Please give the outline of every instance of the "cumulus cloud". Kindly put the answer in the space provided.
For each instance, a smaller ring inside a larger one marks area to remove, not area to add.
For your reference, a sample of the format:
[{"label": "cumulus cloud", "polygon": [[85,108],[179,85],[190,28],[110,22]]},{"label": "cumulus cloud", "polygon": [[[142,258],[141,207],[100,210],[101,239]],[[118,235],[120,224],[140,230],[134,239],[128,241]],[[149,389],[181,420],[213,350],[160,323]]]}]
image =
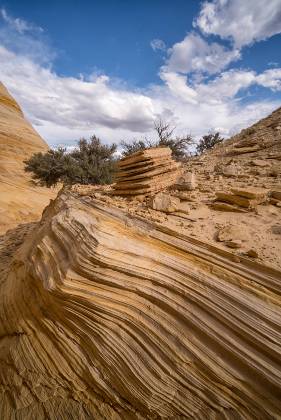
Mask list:
[{"label": "cumulus cloud", "polygon": [[236,69],[223,72],[218,76],[206,82],[206,81],[195,83],[188,85],[188,81],[186,76],[176,73],[164,71],[160,74],[163,81],[165,82],[171,93],[179,98],[184,102],[196,105],[204,103],[207,104],[216,104],[229,103],[236,98],[237,100],[237,95],[247,89],[251,86],[256,85],[269,88],[273,91],[277,91],[281,90],[281,68],[268,70],[258,74],[254,71]]},{"label": "cumulus cloud", "polygon": [[266,71],[257,77],[257,81],[261,86],[269,88],[273,90],[274,91],[281,91],[281,68],[277,68],[275,69],[270,69]]},{"label": "cumulus cloud", "polygon": [[192,104],[197,104],[197,91],[187,84],[187,77],[183,75],[179,74],[175,72],[166,71],[163,70],[160,74],[161,79],[165,82],[170,92],[171,93],[183,101]]},{"label": "cumulus cloud", "polygon": [[159,50],[162,51],[166,51],[166,45],[164,41],[160,39],[153,39],[150,43],[151,48],[155,51]]},{"label": "cumulus cloud", "polygon": [[231,39],[236,47],[240,48],[253,42],[263,40],[281,32],[281,0],[214,0],[203,3],[200,13],[194,24],[197,27],[204,33],[218,35],[222,38],[227,39]]},{"label": "cumulus cloud", "polygon": [[231,98],[235,98],[238,93],[246,89],[255,84],[259,84],[259,77],[263,75],[258,76],[254,71],[240,70],[230,70],[222,73],[214,79],[204,84],[199,84],[197,87],[198,94],[203,98],[207,98],[205,100],[217,101],[221,102]]},{"label": "cumulus cloud", "polygon": [[29,58],[19,56],[3,47],[0,47],[1,76],[4,83],[11,87],[13,92],[32,118],[33,123],[40,125],[47,121],[60,125],[64,125],[70,128],[84,129],[98,125],[104,125],[112,129],[121,128],[133,131],[145,131],[153,126],[153,119],[156,118],[150,98],[142,94],[124,90],[116,90],[110,86],[110,80],[105,74],[94,78],[94,82],[72,77],[61,77],[49,69],[37,64]]},{"label": "cumulus cloud", "polygon": [[109,78],[105,75],[97,76],[91,81],[73,77],[61,77],[52,70],[34,62],[30,58],[17,55],[1,46],[0,51],[0,73],[1,79],[21,105],[29,119],[43,136],[53,144],[67,143],[71,140],[95,133],[108,141],[116,141],[145,135],[152,132],[154,120],[161,116],[176,124],[181,131],[189,131],[198,136],[215,127],[222,127],[225,133],[229,134],[241,127],[241,122],[246,118],[246,125],[254,119],[264,116],[264,111],[269,112],[278,105],[274,102],[261,102],[252,107],[241,107],[235,98],[238,92],[254,84],[259,84],[276,89],[281,69],[271,72],[267,71],[258,75],[250,71],[228,71],[210,81],[190,85],[186,76],[171,72],[162,72],[161,76],[164,83],[162,86],[153,86],[145,91],[129,90],[112,86]]},{"label": "cumulus cloud", "polygon": [[[40,31],[35,34],[28,28],[28,23],[20,29],[4,18],[4,24],[0,29],[0,78],[21,105],[28,118],[36,127],[42,136],[53,146],[64,145],[72,147],[75,140],[95,134],[107,142],[125,140],[152,134],[154,121],[160,117],[176,125],[179,133],[187,132],[198,137],[212,129],[220,129],[224,135],[229,135],[266,115],[281,103],[273,100],[254,101],[245,105],[241,98],[250,86],[256,85],[275,91],[281,90],[281,68],[269,69],[259,74],[252,70],[226,70],[231,62],[240,58],[239,48],[228,48],[216,42],[209,42],[199,34],[191,33],[169,49],[166,61],[159,72],[162,83],[142,89],[132,89],[124,83],[116,83],[105,74],[98,72],[88,76],[66,77],[58,75],[51,66],[55,55]],[[154,40],[154,49],[163,51],[165,44],[160,40]],[[221,2],[227,5],[227,1]]]},{"label": "cumulus cloud", "polygon": [[182,41],[175,44],[168,50],[169,57],[167,61],[167,67],[170,71],[186,73],[191,72],[200,72],[213,74],[228,66],[229,63],[240,58],[240,53],[238,49],[228,49],[217,43],[207,43],[199,34],[189,33]]}]

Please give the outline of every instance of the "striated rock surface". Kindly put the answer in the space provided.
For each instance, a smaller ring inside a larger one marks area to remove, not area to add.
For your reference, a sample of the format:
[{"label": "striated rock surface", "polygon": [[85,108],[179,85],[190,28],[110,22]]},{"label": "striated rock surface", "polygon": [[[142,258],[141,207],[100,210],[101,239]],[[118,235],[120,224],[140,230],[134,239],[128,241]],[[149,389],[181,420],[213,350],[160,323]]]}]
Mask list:
[{"label": "striated rock surface", "polygon": [[152,222],[113,205],[115,200],[95,194],[97,198],[79,194],[76,190],[63,192],[45,211],[39,224],[20,228],[6,236],[0,247],[0,417],[4,419],[146,419],[278,419],[281,415],[281,347],[281,272],[207,244],[166,225]]},{"label": "striated rock surface", "polygon": [[122,159],[118,162],[118,166],[119,170],[116,179],[116,183],[114,188],[115,194],[128,196],[141,195],[145,195],[157,192],[162,190],[174,183],[179,173],[179,166],[171,157],[171,149],[166,147],[161,148],[152,148],[137,152],[129,156]]},{"label": "striated rock surface", "polygon": [[34,187],[30,182],[30,178],[24,171],[24,166],[23,161],[28,158],[34,153],[47,150],[48,146],[39,135],[27,121],[24,116],[19,106],[11,96],[1,82],[0,85],[0,233],[4,232],[9,228],[14,227],[19,223],[23,221],[32,221],[40,218],[42,210],[49,203],[49,199],[54,196],[54,193],[44,188]]}]

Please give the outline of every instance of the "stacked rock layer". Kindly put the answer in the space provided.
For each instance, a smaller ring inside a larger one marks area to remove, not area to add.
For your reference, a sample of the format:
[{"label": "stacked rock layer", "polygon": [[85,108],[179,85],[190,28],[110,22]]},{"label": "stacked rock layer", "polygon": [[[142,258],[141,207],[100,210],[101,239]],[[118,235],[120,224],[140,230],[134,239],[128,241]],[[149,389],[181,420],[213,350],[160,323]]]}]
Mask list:
[{"label": "stacked rock layer", "polygon": [[179,166],[171,157],[171,148],[152,148],[137,152],[121,160],[118,164],[119,171],[116,179],[115,190],[115,195],[144,195],[157,192],[162,190],[174,183],[179,173]]},{"label": "stacked rock layer", "polygon": [[[45,211],[41,222],[27,239],[10,262],[5,262],[0,281],[0,418],[5,419],[94,419],[98,420],[183,419],[264,419],[276,419],[281,417],[281,348],[281,295],[280,272],[214,247],[160,225],[138,219],[94,199],[90,201],[64,192]],[[2,254],[7,257],[10,248],[8,243]]]}]

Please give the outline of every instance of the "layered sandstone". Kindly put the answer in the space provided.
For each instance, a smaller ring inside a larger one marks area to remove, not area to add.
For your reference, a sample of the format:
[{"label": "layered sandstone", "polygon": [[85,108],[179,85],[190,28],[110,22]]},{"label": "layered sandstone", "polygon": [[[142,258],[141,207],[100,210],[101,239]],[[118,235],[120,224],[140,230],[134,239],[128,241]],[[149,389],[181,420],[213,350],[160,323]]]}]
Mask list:
[{"label": "layered sandstone", "polygon": [[[106,202],[101,193],[95,193],[99,199],[66,190],[45,210],[42,221],[29,232],[19,230],[13,234],[18,238],[18,252],[11,251],[12,231],[1,246],[0,321],[0,418],[37,419],[167,419],[271,419],[280,417],[281,375],[280,354],[281,299],[280,272],[250,260],[215,247],[163,224],[152,222]],[[27,234],[24,244],[20,245],[21,237]]]},{"label": "layered sandstone", "polygon": [[171,149],[166,147],[161,148],[152,148],[137,152],[129,156],[122,159],[118,162],[118,171],[116,179],[116,183],[114,189],[117,195],[133,196],[136,195],[145,195],[157,192],[162,190],[174,183],[179,173],[179,165],[171,158]]},{"label": "layered sandstone", "polygon": [[[0,419],[86,419],[121,420],[154,419],[281,419],[281,298],[281,178],[280,167],[281,145],[281,109],[270,116],[209,152],[190,161],[181,168],[181,176],[177,178],[178,168],[165,149],[151,149],[121,161],[117,184],[113,186],[77,186],[66,189],[47,207],[40,222],[17,226],[0,239]],[[35,151],[46,150],[46,146],[24,119],[18,106],[3,88],[0,98],[2,117],[0,139],[4,143],[1,158],[0,193],[7,184],[7,192],[0,204],[4,220],[10,227],[22,220],[22,212],[26,209],[29,220],[36,218],[49,196],[46,190],[32,187],[23,169],[23,160]]]},{"label": "layered sandstone", "polygon": [[30,181],[30,177],[24,171],[24,166],[23,161],[28,158],[34,153],[47,150],[48,146],[28,122],[25,118],[19,106],[11,96],[1,82],[0,84],[0,233],[4,232],[9,228],[14,227],[19,223],[39,219],[43,209],[49,203],[49,199],[54,195],[51,191],[44,188],[35,187]]}]

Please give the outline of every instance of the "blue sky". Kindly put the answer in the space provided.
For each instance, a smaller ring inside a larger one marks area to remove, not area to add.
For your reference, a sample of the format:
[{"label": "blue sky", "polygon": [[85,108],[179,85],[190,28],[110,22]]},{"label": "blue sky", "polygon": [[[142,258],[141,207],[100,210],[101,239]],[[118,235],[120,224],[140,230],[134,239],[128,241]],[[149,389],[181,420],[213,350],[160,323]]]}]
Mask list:
[{"label": "blue sky", "polygon": [[72,145],[78,138],[96,133],[106,142],[152,136],[153,122],[161,117],[176,126],[179,133],[188,132],[198,137],[210,130],[220,130],[224,135],[228,136],[266,115],[281,104],[281,0],[213,0],[201,2],[195,0],[111,1],[52,1],[44,2],[11,0],[7,2],[0,2],[0,78],[21,105],[26,115],[43,137],[52,145]]},{"label": "blue sky", "polygon": [[192,18],[199,10],[200,3],[196,0],[177,0],[172,2],[160,0],[145,1],[123,0],[110,1],[82,1],[80,6],[78,1],[50,1],[46,2],[30,1],[10,1],[3,6],[7,12],[13,16],[18,16],[26,21],[35,23],[46,31],[52,45],[58,54],[53,64],[53,68],[58,74],[72,76],[80,73],[89,74],[95,71],[104,72],[111,77],[120,78],[131,84],[139,86],[145,86],[150,83],[159,83],[158,70],[162,63],[162,54],[155,54],[150,45],[151,40],[159,38],[165,41],[169,46],[181,40],[192,27]]}]

